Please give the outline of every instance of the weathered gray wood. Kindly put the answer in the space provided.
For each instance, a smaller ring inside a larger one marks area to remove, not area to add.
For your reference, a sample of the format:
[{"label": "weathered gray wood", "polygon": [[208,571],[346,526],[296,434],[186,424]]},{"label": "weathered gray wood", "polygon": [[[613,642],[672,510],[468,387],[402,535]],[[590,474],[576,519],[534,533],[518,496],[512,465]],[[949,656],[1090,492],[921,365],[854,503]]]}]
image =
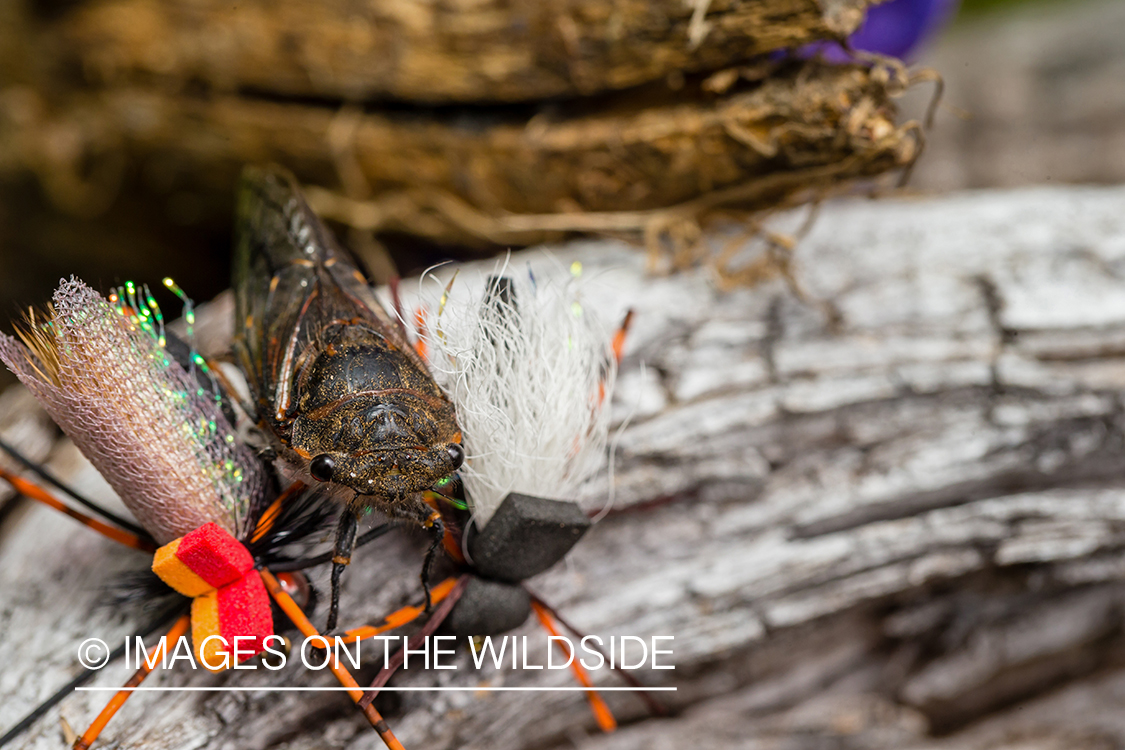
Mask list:
[{"label": "weathered gray wood", "polygon": [[[642,255],[609,241],[577,243],[554,250],[564,262],[577,258],[597,280],[588,301],[613,319],[628,306],[638,311],[614,408],[631,419],[618,443],[616,513],[597,525],[562,565],[533,583],[583,629],[603,635],[674,635],[675,671],[641,673],[647,683],[679,688],[661,697],[678,712],[670,719],[650,719],[634,696],[607,696],[624,727],[612,736],[597,736],[583,699],[575,693],[405,694],[387,717],[409,748],[655,747],[894,750],[1110,748],[1125,744],[1125,637],[1125,424],[1120,393],[1125,380],[1125,188],[1046,188],[915,201],[847,202],[827,207],[792,259],[792,277],[721,295],[705,271],[658,278],[644,276]],[[0,726],[6,726],[72,674],[76,644],[92,634],[114,642],[144,619],[129,608],[91,610],[99,586],[147,561],[36,507],[7,532],[0,548]],[[340,694],[145,694],[129,702],[104,734],[106,746],[145,748],[375,748],[378,741]],[[349,622],[375,618],[412,596],[423,540],[401,533],[358,555],[344,590]],[[331,685],[331,677],[290,667],[278,675],[159,676],[161,685]],[[59,748],[58,716],[84,727],[105,697],[77,693],[35,726],[26,747]],[[511,686],[572,684],[566,672],[486,671],[483,681]],[[400,677],[399,685],[478,684],[465,670]],[[95,684],[114,685],[126,676],[111,666]],[[530,622],[517,633],[543,640]]]}]

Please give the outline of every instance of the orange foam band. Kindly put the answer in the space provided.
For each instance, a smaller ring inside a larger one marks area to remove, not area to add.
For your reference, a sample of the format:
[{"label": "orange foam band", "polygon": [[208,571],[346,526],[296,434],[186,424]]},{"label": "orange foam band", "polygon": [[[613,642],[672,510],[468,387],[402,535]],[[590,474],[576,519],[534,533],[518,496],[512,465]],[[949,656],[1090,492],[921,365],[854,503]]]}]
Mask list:
[{"label": "orange foam band", "polygon": [[245,661],[264,649],[263,640],[274,633],[269,596],[262,581],[253,567],[253,559],[245,546],[216,524],[208,523],[157,549],[152,568],[163,581],[180,593],[192,598],[192,638],[198,662],[209,671],[219,671],[234,666],[236,652],[239,661]]},{"label": "orange foam band", "polygon": [[200,597],[215,588],[193,571],[176,556],[176,552],[181,544],[182,538],[173,541],[159,548],[154,555],[152,569],[162,581],[179,593],[189,597]]},{"label": "orange foam band", "polygon": [[[192,642],[200,665],[212,672],[224,671],[222,668],[231,666],[228,661],[224,663],[223,653],[225,652],[224,644],[220,641],[222,635],[219,614],[217,591],[213,591],[195,598],[192,603],[191,618]],[[218,635],[220,638],[210,638]]]},{"label": "orange foam band", "polygon": [[191,612],[193,645],[199,664],[213,673],[235,666],[236,649],[239,662],[245,662],[264,649],[263,640],[274,632],[268,594],[257,573],[253,571],[242,581],[208,593],[193,600]]},{"label": "orange foam band", "polygon": [[180,593],[191,597],[200,596],[208,591],[240,580],[253,566],[253,559],[247,549],[226,530],[214,523],[209,522],[158,549],[154,556],[153,570],[166,583]]}]

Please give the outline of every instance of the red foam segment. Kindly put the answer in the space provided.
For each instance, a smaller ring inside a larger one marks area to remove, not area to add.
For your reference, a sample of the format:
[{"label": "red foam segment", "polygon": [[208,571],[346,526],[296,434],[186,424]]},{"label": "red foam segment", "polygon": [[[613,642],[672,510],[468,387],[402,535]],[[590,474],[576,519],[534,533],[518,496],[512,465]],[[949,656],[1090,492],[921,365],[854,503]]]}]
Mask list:
[{"label": "red foam segment", "polygon": [[241,657],[239,661],[244,661],[263,650],[262,640],[274,632],[269,594],[258,574],[250,573],[240,580],[218,590],[218,611],[221,633],[233,653],[235,645],[234,636],[253,636],[254,640],[240,640],[238,646]]},{"label": "red foam segment", "polygon": [[218,588],[237,580],[254,567],[253,559],[247,549],[225,530],[211,521],[183,536],[174,556],[211,586]]}]

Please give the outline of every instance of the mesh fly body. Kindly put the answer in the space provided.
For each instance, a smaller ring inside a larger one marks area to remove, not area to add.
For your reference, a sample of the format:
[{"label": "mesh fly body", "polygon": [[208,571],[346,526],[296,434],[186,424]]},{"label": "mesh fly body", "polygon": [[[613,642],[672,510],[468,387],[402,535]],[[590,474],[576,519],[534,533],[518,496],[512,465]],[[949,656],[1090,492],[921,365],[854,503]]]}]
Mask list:
[{"label": "mesh fly body", "polygon": [[240,538],[253,499],[259,497],[267,480],[251,450],[234,439],[235,432],[212,394],[201,387],[194,376],[168,355],[162,342],[133,315],[123,314],[91,288],[74,279],[63,282],[55,294],[51,319],[30,334],[38,353],[9,336],[0,336],[0,357],[45,407],[49,414],[111,485],[140,523],[160,543],[168,542],[208,522],[215,522]]}]

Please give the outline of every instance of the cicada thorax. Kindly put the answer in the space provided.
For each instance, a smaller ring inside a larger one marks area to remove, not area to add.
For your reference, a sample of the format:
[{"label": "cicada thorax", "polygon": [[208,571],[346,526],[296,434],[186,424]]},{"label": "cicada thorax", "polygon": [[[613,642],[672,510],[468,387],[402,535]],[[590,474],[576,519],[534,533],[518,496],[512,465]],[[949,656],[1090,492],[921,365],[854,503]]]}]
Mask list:
[{"label": "cicada thorax", "polygon": [[337,321],[325,327],[318,338],[317,352],[308,356],[296,376],[294,407],[288,429],[289,448],[309,463],[311,475],[317,480],[334,482],[355,492],[350,505],[387,508],[419,493],[458,469],[448,447],[461,441],[453,407],[424,368],[373,325],[353,321],[346,324]]}]

